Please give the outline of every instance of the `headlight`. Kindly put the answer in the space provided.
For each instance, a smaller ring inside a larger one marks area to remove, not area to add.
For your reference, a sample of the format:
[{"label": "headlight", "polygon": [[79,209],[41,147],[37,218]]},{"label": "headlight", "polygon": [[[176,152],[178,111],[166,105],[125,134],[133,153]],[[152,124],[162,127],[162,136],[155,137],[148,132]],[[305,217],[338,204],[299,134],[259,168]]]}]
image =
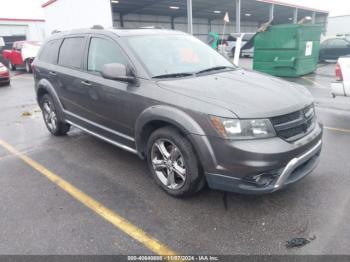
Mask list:
[{"label": "headlight", "polygon": [[254,119],[244,120],[223,118],[214,116],[210,117],[212,123],[215,128],[224,138],[235,139],[246,139],[267,138],[276,136],[275,131],[271,123],[268,119]]},{"label": "headlight", "polygon": [[2,73],[7,71],[7,68],[5,67],[0,67],[0,72]]}]

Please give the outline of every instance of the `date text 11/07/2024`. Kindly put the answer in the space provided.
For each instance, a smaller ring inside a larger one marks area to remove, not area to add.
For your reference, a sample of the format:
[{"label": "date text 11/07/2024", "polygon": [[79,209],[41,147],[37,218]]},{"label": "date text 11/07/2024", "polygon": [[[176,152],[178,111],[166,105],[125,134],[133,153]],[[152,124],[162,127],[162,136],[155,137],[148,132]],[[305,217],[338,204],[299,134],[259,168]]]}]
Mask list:
[{"label": "date text 11/07/2024", "polygon": [[201,255],[197,255],[199,256],[128,256],[127,259],[129,261],[220,261],[219,257],[217,256]]}]

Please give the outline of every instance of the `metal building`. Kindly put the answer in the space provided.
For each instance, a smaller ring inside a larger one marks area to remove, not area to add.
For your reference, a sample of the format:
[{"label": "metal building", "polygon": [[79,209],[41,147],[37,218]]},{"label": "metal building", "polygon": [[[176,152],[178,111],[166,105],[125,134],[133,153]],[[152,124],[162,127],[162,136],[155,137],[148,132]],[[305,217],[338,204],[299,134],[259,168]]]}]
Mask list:
[{"label": "metal building", "polygon": [[45,20],[41,19],[28,19],[8,18],[0,18],[0,37],[14,37],[21,38],[21,40],[32,40],[39,41],[43,40],[45,36],[44,31],[44,26]]},{"label": "metal building", "polygon": [[0,46],[0,63],[2,60],[2,50],[5,49],[12,48],[12,44],[16,41],[27,40],[40,41],[44,40],[45,36],[45,20],[41,19],[29,19],[7,18],[0,18],[0,36],[3,40],[6,46]]},{"label": "metal building", "polygon": [[87,1],[79,0],[72,1],[68,0],[51,0],[42,5],[45,11],[47,24],[49,32],[55,29],[61,30],[65,30],[78,27],[88,27],[94,24],[99,24],[107,27],[130,28],[150,26],[160,26],[166,28],[186,31],[193,34],[201,39],[205,39],[209,31],[222,33],[223,25],[223,17],[227,11],[231,22],[227,24],[226,33],[241,32],[255,32],[260,25],[272,19],[275,24],[286,23],[295,23],[299,20],[305,17],[309,17],[312,22],[326,26],[328,14],[327,11],[284,3],[280,1],[268,0],[91,0]]},{"label": "metal building", "polygon": [[349,37],[350,37],[350,26],[349,28],[350,22],[350,15],[341,15],[343,16],[339,16],[329,17],[329,18],[327,26],[327,36],[345,35]]}]

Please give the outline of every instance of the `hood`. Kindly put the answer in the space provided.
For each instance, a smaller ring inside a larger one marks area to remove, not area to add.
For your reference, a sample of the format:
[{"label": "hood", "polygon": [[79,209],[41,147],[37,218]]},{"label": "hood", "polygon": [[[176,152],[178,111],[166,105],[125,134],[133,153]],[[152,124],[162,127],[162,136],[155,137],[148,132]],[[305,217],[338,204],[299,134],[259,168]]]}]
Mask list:
[{"label": "hood", "polygon": [[221,72],[221,73],[171,80],[158,81],[159,86],[169,91],[178,93],[212,104],[228,109],[240,118],[266,118],[290,113],[299,110],[312,103],[313,99],[309,91],[302,86],[295,84],[264,74],[238,69],[240,70]]}]

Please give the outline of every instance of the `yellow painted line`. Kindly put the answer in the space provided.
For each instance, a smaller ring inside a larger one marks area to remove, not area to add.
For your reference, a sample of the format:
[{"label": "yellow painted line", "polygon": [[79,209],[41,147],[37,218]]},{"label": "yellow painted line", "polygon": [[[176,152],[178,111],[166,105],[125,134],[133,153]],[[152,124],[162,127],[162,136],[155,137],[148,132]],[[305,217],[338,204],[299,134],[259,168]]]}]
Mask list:
[{"label": "yellow painted line", "polygon": [[328,127],[326,126],[323,128],[328,130],[340,132],[350,133],[350,129],[346,129],[338,128]]},{"label": "yellow painted line", "polygon": [[0,139],[0,146],[19,158],[31,167],[43,175],[70,195],[100,216],[112,224],[120,230],[134,239],[138,241],[156,254],[161,255],[175,256],[177,254],[165,245],[160,242],[156,239],[149,235],[141,229],[131,223],[127,220],[84,193],[74,186],[57,175],[26,155],[18,151],[11,145]]},{"label": "yellow painted line", "polygon": [[326,89],[329,87],[324,86],[313,80],[307,77],[300,77],[303,79],[315,85],[324,89]]}]

